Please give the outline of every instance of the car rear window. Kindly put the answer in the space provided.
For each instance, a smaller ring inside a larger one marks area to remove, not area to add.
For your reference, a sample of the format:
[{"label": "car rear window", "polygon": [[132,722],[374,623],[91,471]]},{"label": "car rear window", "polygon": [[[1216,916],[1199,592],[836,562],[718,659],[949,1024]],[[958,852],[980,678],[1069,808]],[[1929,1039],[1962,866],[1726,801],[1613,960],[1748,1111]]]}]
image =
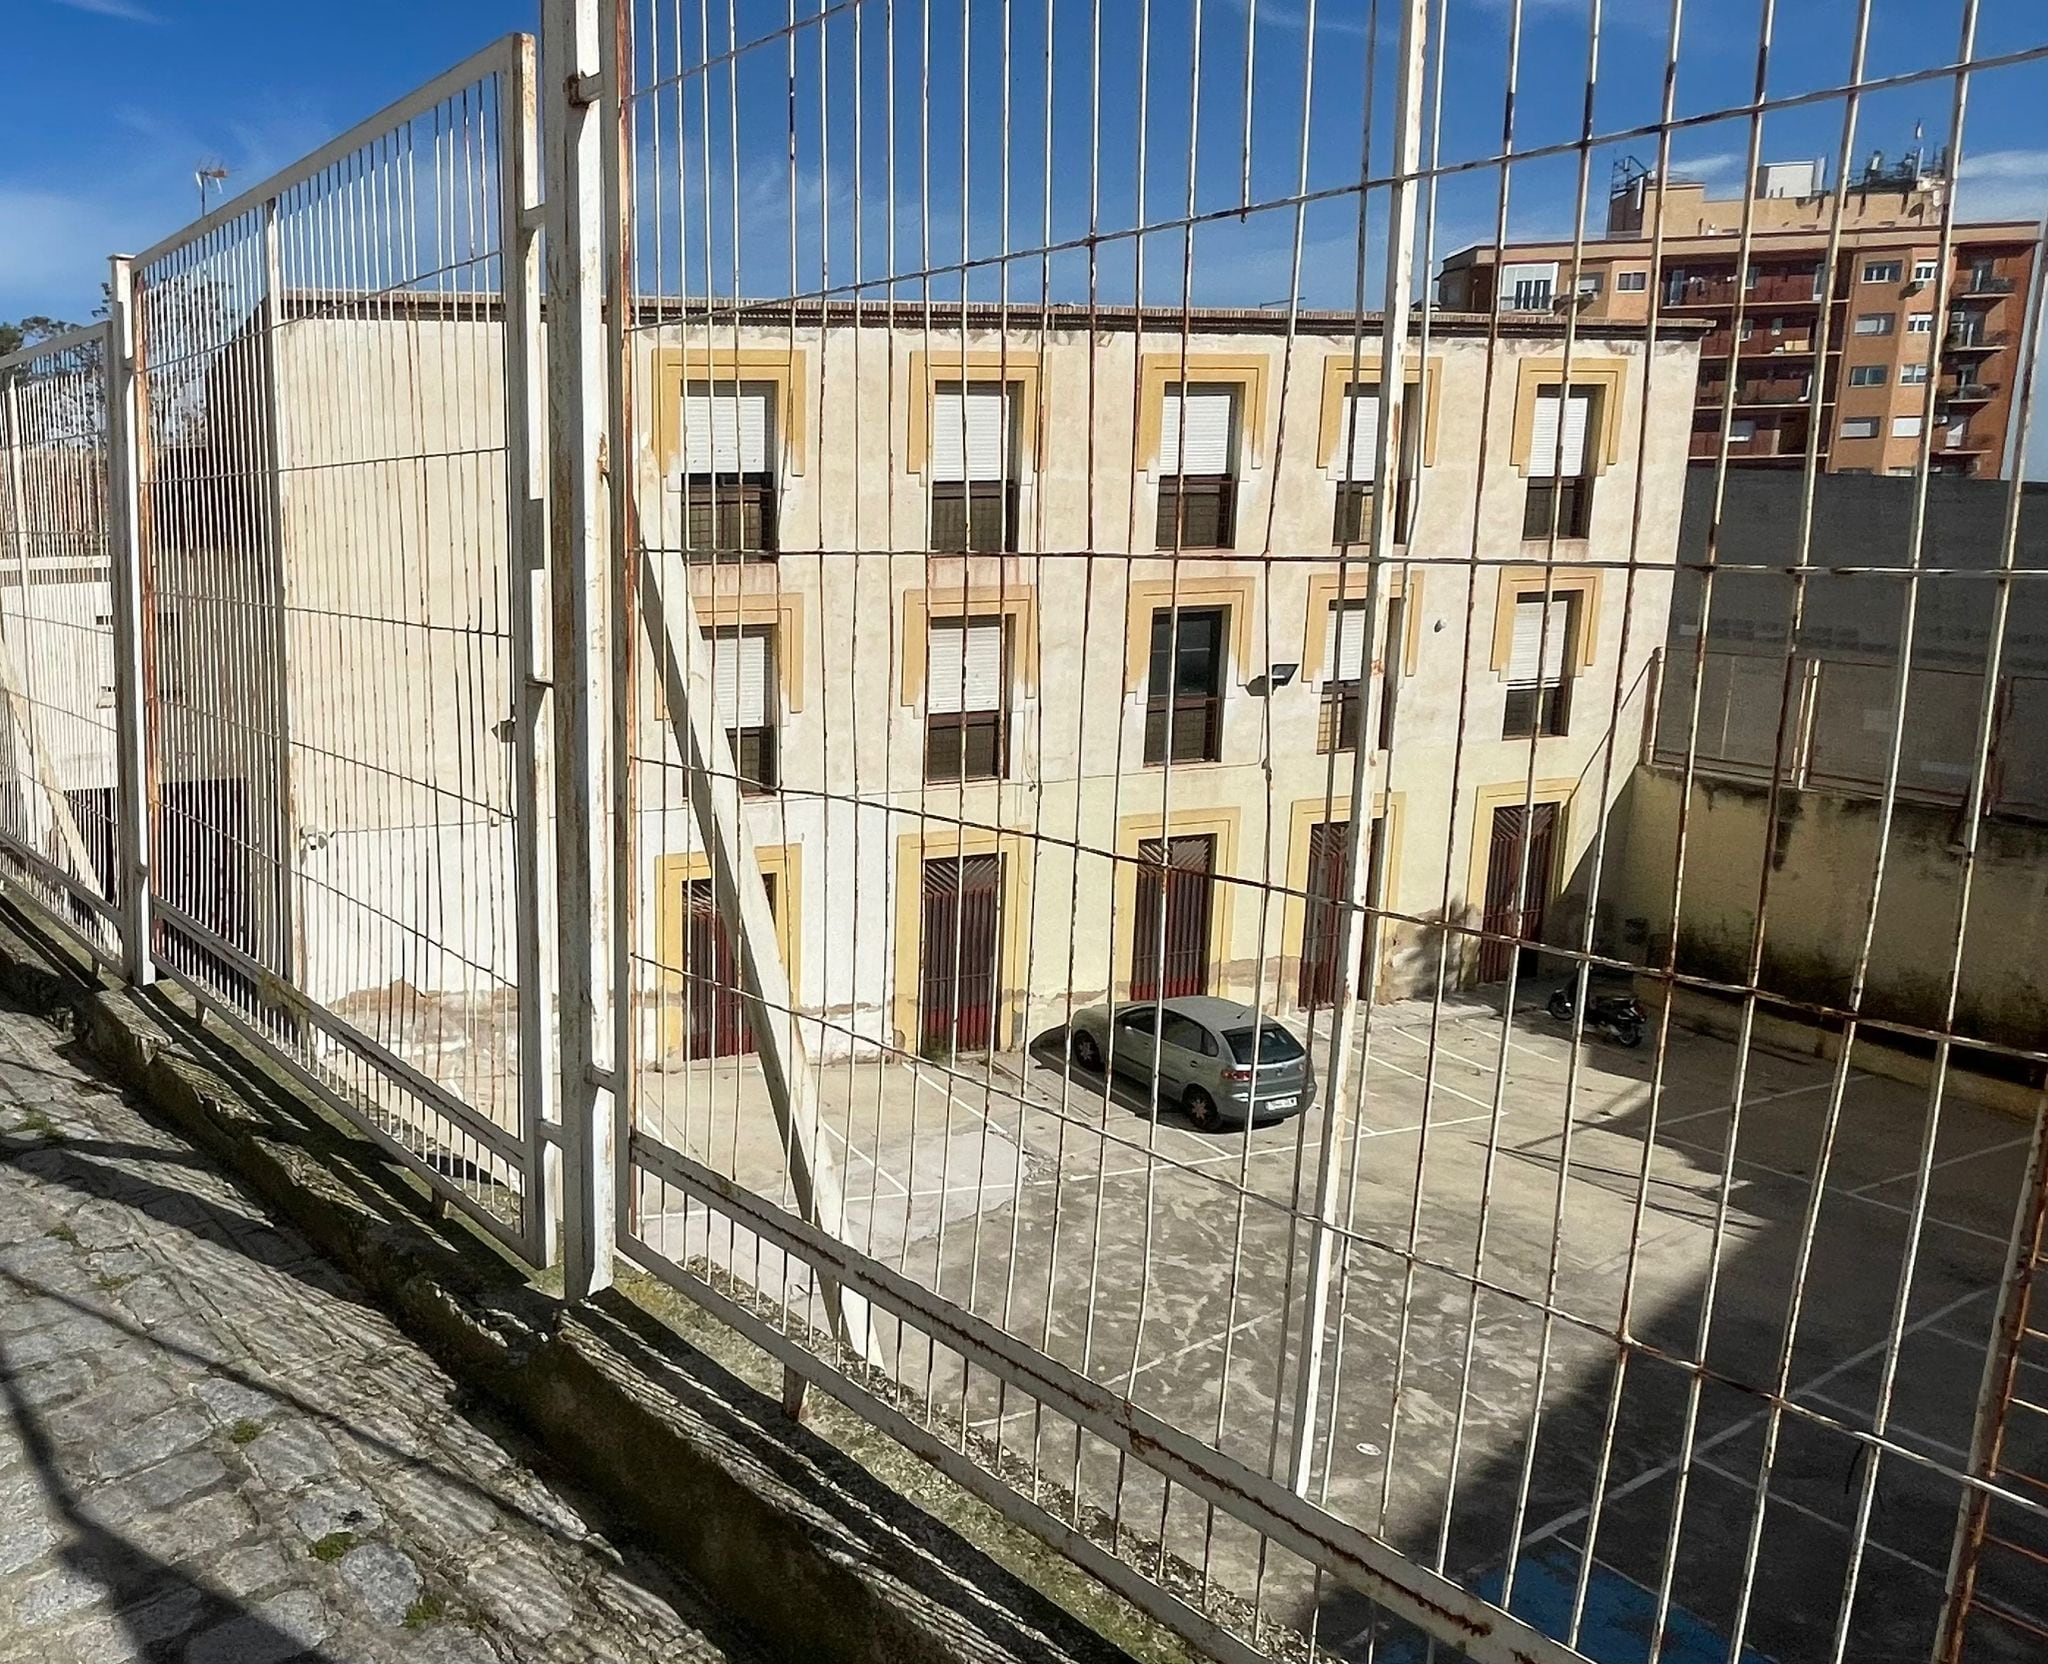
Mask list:
[{"label": "car rear window", "polygon": [[[1257,1062],[1261,1064],[1274,1064],[1294,1061],[1304,1055],[1303,1048],[1289,1031],[1276,1023],[1265,1023],[1258,1029]],[[1254,1030],[1248,1026],[1227,1032],[1224,1036],[1238,1065],[1253,1063]]]}]

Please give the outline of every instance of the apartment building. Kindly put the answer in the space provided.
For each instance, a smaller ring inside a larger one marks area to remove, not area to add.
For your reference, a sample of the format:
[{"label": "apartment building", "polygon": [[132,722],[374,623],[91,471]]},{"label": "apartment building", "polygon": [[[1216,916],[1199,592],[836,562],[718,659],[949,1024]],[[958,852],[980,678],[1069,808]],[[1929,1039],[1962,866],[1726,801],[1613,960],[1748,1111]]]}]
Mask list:
[{"label": "apartment building", "polygon": [[[1842,195],[1840,248],[1831,285],[1823,273],[1836,200],[1819,161],[1760,166],[1749,196],[1710,197],[1701,182],[1623,168],[1610,195],[1605,234],[1588,234],[1575,258],[1571,239],[1510,244],[1497,264],[1491,246],[1464,249],[1444,261],[1438,282],[1444,306],[1463,311],[1555,314],[1569,298],[1585,323],[1645,322],[1654,308],[1664,323],[1706,324],[1689,448],[1696,462],[1718,457],[1725,432],[1731,462],[1745,467],[1801,467],[1814,434],[1824,471],[1880,475],[1912,472],[1925,438],[1936,472],[1998,478],[2009,465],[2008,433],[2036,230],[2031,222],[1959,222],[1952,227],[1945,271],[1940,236],[1949,185],[1943,167],[1912,156],[1890,167],[1875,156]],[[1746,212],[1750,225],[1750,257],[1738,273],[1736,252]],[[1926,433],[1929,384],[1936,390],[1932,431]]]},{"label": "apartment building", "polygon": [[[1329,1005],[1356,970],[1381,998],[1452,984],[1503,979],[1517,950],[1468,929],[1576,941],[1573,879],[1636,758],[1670,591],[1699,331],[1580,328],[1567,365],[1560,321],[1538,312],[1502,320],[1438,315],[1411,358],[1385,557],[1368,587],[1381,329],[1350,314],[1201,313],[1079,310],[700,309],[647,304],[631,334],[637,428],[627,464],[641,589],[693,600],[791,982],[822,1052],[1011,1048],[1100,998],[1214,992],[1296,1015]],[[375,1033],[387,999],[490,1000],[510,939],[513,690],[505,601],[497,320],[411,298],[364,319],[309,296],[286,305],[274,352],[235,372],[271,379],[283,465],[274,539],[250,536],[229,556],[195,519],[190,560],[159,569],[159,625],[169,673],[235,691],[226,717],[180,712],[159,740],[166,791],[233,799],[235,838],[213,837],[203,893],[185,897],[294,960],[298,985]],[[659,643],[640,634],[633,736],[635,988],[649,1054],[683,1062],[750,1044],[711,878],[660,694]],[[1386,915],[1356,968],[1336,963],[1356,739],[1368,709],[1369,880]],[[433,929],[406,929],[410,895],[438,872]],[[216,478],[245,472],[204,446]],[[389,477],[412,481],[393,513]]]}]

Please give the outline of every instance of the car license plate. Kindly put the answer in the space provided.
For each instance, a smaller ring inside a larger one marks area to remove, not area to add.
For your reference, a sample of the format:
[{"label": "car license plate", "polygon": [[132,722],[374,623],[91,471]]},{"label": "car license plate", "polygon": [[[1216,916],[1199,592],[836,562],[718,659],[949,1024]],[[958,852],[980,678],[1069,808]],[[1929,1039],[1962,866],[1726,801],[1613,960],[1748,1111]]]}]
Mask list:
[{"label": "car license plate", "polygon": [[1295,1108],[1298,1100],[1298,1094],[1266,1100],[1264,1107],[1273,1112],[1289,1111]]}]

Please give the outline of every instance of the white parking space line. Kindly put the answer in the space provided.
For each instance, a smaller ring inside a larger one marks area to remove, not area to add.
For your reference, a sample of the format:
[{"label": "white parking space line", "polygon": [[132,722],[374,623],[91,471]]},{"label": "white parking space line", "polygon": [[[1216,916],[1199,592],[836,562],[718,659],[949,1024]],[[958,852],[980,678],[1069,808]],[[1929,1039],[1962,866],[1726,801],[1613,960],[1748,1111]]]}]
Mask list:
[{"label": "white parking space line", "polygon": [[[1851,1534],[1850,1527],[1773,1490],[1770,1500],[1772,1507],[1782,1507],[1811,1520],[1845,1537]],[[1904,1564],[1939,1582],[1945,1581],[1946,1573],[1880,1540],[1873,1531],[1867,1537],[1868,1547]],[[1745,1490],[1754,1489],[1754,1476],[1745,1478],[1709,1461],[1695,1459],[1695,1466]]]},{"label": "white parking space line", "polygon": [[[1928,1172],[1937,1171],[1966,1162],[2030,1146],[2033,1140],[2030,1133],[1993,1145],[1952,1156],[1929,1164]],[[1917,1178],[1921,1169],[1917,1166],[1859,1186],[1846,1193],[1860,1197],[1871,1191]]]},{"label": "white parking space line", "polygon": [[[1819,1372],[1788,1395],[1793,1402],[1802,1401],[1823,1386],[1885,1352],[1890,1344],[1890,1335]],[[1696,1465],[1703,1456],[1765,1422],[1770,1414],[1769,1409],[1757,1411],[1694,1443],[1692,1459]],[[1678,1459],[1658,1463],[1620,1484],[1608,1487],[1603,1507],[1662,1480],[1680,1469]],[[1971,1302],[1989,1297],[1993,1290],[1979,1289],[1970,1291],[1903,1328],[1900,1339],[1936,1326]],[[1589,1519],[1592,1505],[1583,1505],[1559,1516],[1523,1535],[1524,1549]]]}]

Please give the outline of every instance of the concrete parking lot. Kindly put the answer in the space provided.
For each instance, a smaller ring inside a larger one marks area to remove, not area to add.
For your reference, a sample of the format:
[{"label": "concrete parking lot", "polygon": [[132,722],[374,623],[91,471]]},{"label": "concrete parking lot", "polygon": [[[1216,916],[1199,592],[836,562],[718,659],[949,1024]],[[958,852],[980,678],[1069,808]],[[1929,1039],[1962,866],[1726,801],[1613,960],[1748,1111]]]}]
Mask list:
[{"label": "concrete parking lot", "polygon": [[[1654,1052],[1589,1041],[1576,1066],[1563,1025],[1475,1001],[1377,1008],[1358,1055],[1366,1088],[1356,1137],[1343,1140],[1339,1212],[1350,1228],[1326,1335],[1313,1490],[1335,1512],[1499,1598],[1511,1544],[1518,1543],[1514,1604],[1549,1625],[1571,1609],[1587,1537],[1597,1529],[1581,1642],[1599,1658],[1637,1658],[1668,1559],[1675,1607],[1666,1657],[1725,1658],[1746,1577],[1753,1579],[1745,1658],[1828,1657],[1871,1454],[1840,1428],[1871,1429],[1890,1376],[1882,1458],[1849,1629],[1849,1658],[1925,1657],[1937,1622],[1959,1491],[1946,1469],[1964,1464],[2026,1145],[2026,1124],[1950,1093],[1930,1130],[1926,1089],[1851,1071],[1818,1193],[1832,1071],[1820,1061],[1752,1048],[1735,1117],[1739,1053],[1729,1042],[1673,1028],[1652,1110]],[[1024,1052],[938,1069],[827,1063],[816,1083],[855,1244],[1256,1467],[1288,1459],[1303,1277],[1323,1109],[1276,1126],[1204,1136],[1135,1089],[1073,1072],[1056,1029]],[[884,1330],[896,1375],[957,1437],[960,1420],[1078,1498],[1232,1591],[1344,1653],[1363,1657],[1375,1615],[1143,1470],[950,1355]],[[783,1189],[774,1127],[752,1065],[730,1062],[647,1078],[641,1100],[647,1130],[772,1195]],[[674,1257],[703,1258],[804,1301],[803,1276],[650,1180],[636,1197],[642,1234]],[[1924,1147],[1930,1166],[1910,1280],[1905,1279]],[[1770,1498],[1755,1542],[1750,1531],[1767,1450]],[[1770,1389],[1782,1378],[1795,1412],[1773,1418]],[[1377,1657],[1400,1657],[1401,1638],[1382,1634]]]}]

